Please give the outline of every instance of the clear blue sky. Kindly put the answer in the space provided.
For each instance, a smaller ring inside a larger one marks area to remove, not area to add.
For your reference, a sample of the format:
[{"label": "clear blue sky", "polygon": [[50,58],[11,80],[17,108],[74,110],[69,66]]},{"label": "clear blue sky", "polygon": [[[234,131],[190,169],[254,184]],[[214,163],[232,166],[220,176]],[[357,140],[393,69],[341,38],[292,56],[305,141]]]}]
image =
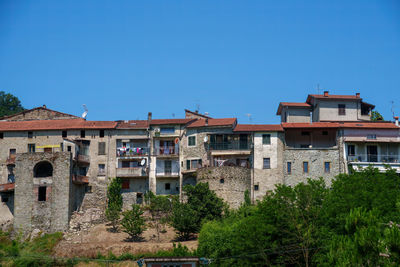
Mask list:
[{"label": "clear blue sky", "polygon": [[307,94],[317,92],[317,86],[334,94],[353,94],[359,91],[366,102],[374,103],[386,119],[391,119],[391,101],[395,101],[395,112],[400,115],[400,1],[381,0],[377,1],[356,0],[346,1],[146,1],[11,1],[0,0],[0,89],[18,96],[26,109],[46,104],[49,108],[78,115],[83,112],[82,103],[89,107],[88,120],[146,119],[148,111],[153,111],[153,118],[184,117],[184,108],[195,109],[198,104],[201,112],[208,112],[215,117],[237,117],[240,123],[250,123],[246,113],[251,114],[253,123],[277,123],[276,110],[280,101],[305,101]]}]

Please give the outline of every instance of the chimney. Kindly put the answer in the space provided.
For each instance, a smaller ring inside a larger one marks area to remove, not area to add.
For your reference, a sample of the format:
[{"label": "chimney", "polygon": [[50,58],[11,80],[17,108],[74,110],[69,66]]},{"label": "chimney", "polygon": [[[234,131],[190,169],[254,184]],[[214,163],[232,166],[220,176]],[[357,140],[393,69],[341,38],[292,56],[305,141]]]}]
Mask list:
[{"label": "chimney", "polygon": [[208,126],[208,118],[206,118],[205,121],[205,126]]},{"label": "chimney", "polygon": [[360,98],[360,93],[356,93],[356,97],[359,98]]},{"label": "chimney", "polygon": [[324,97],[328,97],[329,95],[329,91],[324,91]]},{"label": "chimney", "polygon": [[44,103],[43,108],[47,109],[45,108],[47,108],[45,104]]},{"label": "chimney", "polygon": [[152,119],[152,112],[148,112],[148,120],[149,124]]},{"label": "chimney", "polygon": [[398,126],[399,126],[399,117],[397,116],[394,117],[395,121],[395,125]]}]

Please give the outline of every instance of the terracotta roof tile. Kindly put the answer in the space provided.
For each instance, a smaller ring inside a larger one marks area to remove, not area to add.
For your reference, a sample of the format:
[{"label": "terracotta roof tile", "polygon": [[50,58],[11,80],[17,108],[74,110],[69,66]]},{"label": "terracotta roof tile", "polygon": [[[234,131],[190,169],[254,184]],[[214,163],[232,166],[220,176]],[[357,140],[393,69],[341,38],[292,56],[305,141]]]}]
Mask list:
[{"label": "terracotta roof tile", "polygon": [[147,129],[148,127],[148,121],[146,120],[130,120],[128,121],[118,121],[117,129]]},{"label": "terracotta roof tile", "polygon": [[46,107],[40,106],[42,107],[38,107],[30,109],[25,110],[11,115],[7,115],[0,118],[0,120],[5,120],[12,117],[20,115],[25,113],[32,112],[32,111],[40,109],[52,112],[59,114],[65,115],[79,119],[80,117],[74,115],[61,112],[49,109]]},{"label": "terracotta roof tile", "polygon": [[269,132],[273,131],[274,132],[283,131],[283,129],[281,125],[279,124],[274,125],[270,124],[239,124],[235,127],[234,132],[263,132],[265,131]]},{"label": "terracotta roof tile", "polygon": [[[207,119],[209,120],[203,119],[198,119],[186,127],[188,127],[189,128],[202,127],[206,127],[225,126],[229,126],[234,127],[235,123],[236,125],[237,119],[235,118],[220,118],[218,119]],[[206,122],[207,120],[207,124],[206,126]]]},{"label": "terracotta roof tile", "polygon": [[341,129],[342,128],[359,128],[378,129],[400,129],[400,127],[396,126],[394,123],[390,122],[345,122],[343,123],[339,123]]},{"label": "terracotta roof tile", "polygon": [[315,122],[311,123],[282,123],[282,127],[285,129],[296,128],[339,128],[339,123],[333,122]]},{"label": "terracotta roof tile", "polygon": [[335,99],[340,100],[361,100],[363,99],[359,97],[361,96],[353,95],[331,95],[329,94],[325,96],[324,94],[309,94],[306,101],[308,103],[310,103],[312,98],[320,99],[324,99],[335,100]]},{"label": "terracotta roof tile", "polygon": [[281,115],[281,114],[283,107],[291,107],[306,108],[310,108],[311,106],[310,104],[302,102],[280,102],[279,107],[278,105],[277,115]]},{"label": "terracotta roof tile", "polygon": [[150,125],[160,125],[177,124],[186,124],[190,122],[196,120],[194,119],[153,119],[152,121],[151,119]]},{"label": "terracotta roof tile", "polygon": [[0,131],[4,132],[11,131],[30,131],[53,130],[58,130],[81,129],[111,129],[116,128],[117,122],[109,121],[88,121],[81,119],[60,119],[58,120],[43,120],[21,121],[0,121]]}]

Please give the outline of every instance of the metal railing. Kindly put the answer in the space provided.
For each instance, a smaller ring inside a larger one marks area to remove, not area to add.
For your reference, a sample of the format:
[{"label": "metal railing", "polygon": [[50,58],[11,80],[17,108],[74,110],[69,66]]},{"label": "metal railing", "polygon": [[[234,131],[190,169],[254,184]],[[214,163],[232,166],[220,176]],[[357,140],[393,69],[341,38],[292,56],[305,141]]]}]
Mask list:
[{"label": "metal railing", "polygon": [[126,157],[133,156],[148,155],[149,153],[149,148],[147,147],[137,147],[127,149],[117,148],[116,151],[116,156],[119,157]]},{"label": "metal railing", "polygon": [[78,155],[77,153],[76,160],[82,162],[90,163],[90,156],[88,155],[84,155],[79,153]]},{"label": "metal railing", "polygon": [[213,143],[213,142],[208,145],[209,149],[216,150],[247,150],[251,149],[251,142],[239,142],[241,141],[235,142],[235,141],[233,142],[224,142],[216,143],[218,142]]},{"label": "metal railing", "polygon": [[165,146],[160,147],[155,147],[154,150],[155,155],[179,155],[179,151],[178,147],[172,146]]},{"label": "metal railing", "polygon": [[129,167],[127,168],[117,168],[116,171],[118,177],[134,177],[147,176],[148,174],[147,168],[145,167]]},{"label": "metal railing", "polygon": [[347,160],[350,162],[373,162],[392,163],[399,163],[400,161],[400,156],[398,155],[394,155],[374,154],[357,154],[355,155],[349,155],[347,156]]}]

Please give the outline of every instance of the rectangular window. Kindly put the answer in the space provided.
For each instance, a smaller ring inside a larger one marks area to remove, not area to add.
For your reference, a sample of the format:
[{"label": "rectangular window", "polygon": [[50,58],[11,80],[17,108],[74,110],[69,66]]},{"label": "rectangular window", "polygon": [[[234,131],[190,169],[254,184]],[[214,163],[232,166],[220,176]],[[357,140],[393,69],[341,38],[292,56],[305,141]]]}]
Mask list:
[{"label": "rectangular window", "polygon": [[171,134],[175,133],[175,128],[173,127],[164,127],[166,128],[161,128],[160,131],[161,134]]},{"label": "rectangular window", "polygon": [[308,173],[309,171],[309,169],[308,162],[303,162],[303,173]]},{"label": "rectangular window", "polygon": [[170,183],[165,183],[165,190],[170,190]]},{"label": "rectangular window", "polygon": [[287,162],[287,174],[291,174],[292,172],[291,167],[292,169],[292,165],[291,162]]},{"label": "rectangular window", "polygon": [[122,182],[122,189],[129,189],[130,187],[130,183],[129,179],[123,179]]},{"label": "rectangular window", "polygon": [[16,149],[10,149],[9,152],[10,157],[11,156],[16,154]]},{"label": "rectangular window", "polygon": [[62,131],[62,137],[65,138],[67,137],[67,131]]},{"label": "rectangular window", "polygon": [[63,152],[64,150],[64,144],[62,143],[60,143],[60,151]]},{"label": "rectangular window", "polygon": [[32,131],[28,131],[28,138],[33,138],[33,132]]},{"label": "rectangular window", "polygon": [[85,138],[86,134],[85,135],[85,130],[81,130],[80,134],[81,138]]},{"label": "rectangular window", "polygon": [[345,106],[346,108],[345,104],[338,104],[338,115],[346,115],[346,110]]},{"label": "rectangular window", "polygon": [[98,155],[105,155],[106,153],[106,143],[104,142],[99,142],[98,145]]},{"label": "rectangular window", "polygon": [[38,201],[46,201],[46,187],[39,187],[38,190]]},{"label": "rectangular window", "polygon": [[130,162],[128,161],[122,161],[122,168],[129,168],[130,166]]},{"label": "rectangular window", "polygon": [[325,173],[330,173],[330,162],[326,162],[325,161],[324,166]]},{"label": "rectangular window", "polygon": [[303,136],[310,136],[310,132],[308,131],[302,131],[301,134]]},{"label": "rectangular window", "polygon": [[271,135],[269,134],[264,134],[263,133],[262,138],[263,145],[267,145],[271,144]]},{"label": "rectangular window", "polygon": [[105,164],[98,164],[98,175],[105,175]]},{"label": "rectangular window", "polygon": [[0,132],[0,139],[3,139],[4,137],[4,133],[2,132]]},{"label": "rectangular window", "polygon": [[188,170],[192,169],[191,168],[190,160],[187,160],[186,163],[186,169]]},{"label": "rectangular window", "polygon": [[191,146],[195,146],[196,144],[196,136],[189,136],[188,139],[188,145]]},{"label": "rectangular window", "polygon": [[35,144],[28,144],[28,152],[31,153],[35,153]]},{"label": "rectangular window", "polygon": [[201,167],[201,159],[196,160],[198,159],[194,160],[191,160],[191,169],[196,169],[200,167]]},{"label": "rectangular window", "polygon": [[355,145],[348,145],[348,156],[355,156]]},{"label": "rectangular window", "polygon": [[323,130],[322,135],[328,135],[328,131],[324,131]]},{"label": "rectangular window", "polygon": [[259,185],[254,185],[254,190],[257,191],[259,190]]},{"label": "rectangular window", "polygon": [[99,137],[102,138],[104,137],[105,133],[105,131],[104,130],[100,130],[99,133]]},{"label": "rectangular window", "polygon": [[367,134],[367,139],[377,140],[376,139],[376,134],[369,134],[368,136]]},{"label": "rectangular window", "polygon": [[263,161],[263,169],[270,169],[270,158],[264,158]]},{"label": "rectangular window", "polygon": [[70,152],[71,152],[72,148],[71,146],[67,146],[67,151]]},{"label": "rectangular window", "polygon": [[165,160],[164,163],[164,172],[167,176],[167,174],[171,174],[172,172],[172,161],[170,160]]}]

